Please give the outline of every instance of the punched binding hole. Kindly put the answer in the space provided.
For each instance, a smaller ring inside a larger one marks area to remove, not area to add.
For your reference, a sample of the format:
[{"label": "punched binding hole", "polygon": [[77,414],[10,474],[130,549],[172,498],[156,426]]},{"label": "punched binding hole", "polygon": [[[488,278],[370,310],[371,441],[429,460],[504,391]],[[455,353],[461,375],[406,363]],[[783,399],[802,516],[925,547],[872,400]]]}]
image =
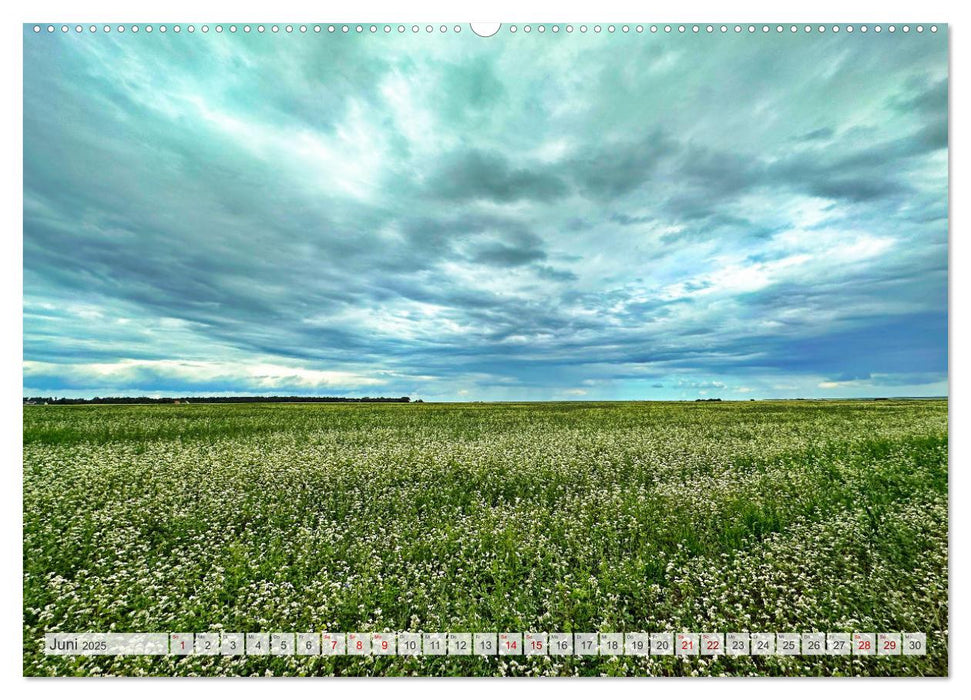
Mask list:
[{"label": "punched binding hole", "polygon": [[487,38],[495,35],[501,28],[501,23],[471,23],[470,27],[473,33],[480,37]]}]

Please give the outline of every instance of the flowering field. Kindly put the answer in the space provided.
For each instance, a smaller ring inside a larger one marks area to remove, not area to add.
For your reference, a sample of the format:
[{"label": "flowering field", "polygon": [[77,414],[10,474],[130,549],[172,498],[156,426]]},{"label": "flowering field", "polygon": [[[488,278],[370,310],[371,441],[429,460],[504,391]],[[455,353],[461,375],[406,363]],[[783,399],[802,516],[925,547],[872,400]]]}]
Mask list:
[{"label": "flowering field", "polygon": [[[947,401],[830,402],[297,405],[28,406],[24,408],[24,674],[39,675],[947,675],[948,606],[947,543]],[[740,658],[510,657],[46,657],[40,649],[44,632],[200,632],[217,631],[771,631],[926,631],[929,651],[925,657],[746,657]]]}]

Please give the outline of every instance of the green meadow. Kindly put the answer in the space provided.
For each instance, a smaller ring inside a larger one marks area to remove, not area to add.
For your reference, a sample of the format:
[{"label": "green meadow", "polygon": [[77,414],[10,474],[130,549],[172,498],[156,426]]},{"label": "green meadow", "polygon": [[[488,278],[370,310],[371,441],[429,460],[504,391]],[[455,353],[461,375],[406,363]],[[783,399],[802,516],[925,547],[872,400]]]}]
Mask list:
[{"label": "green meadow", "polygon": [[[947,675],[948,667],[948,408],[946,400],[686,403],[382,404],[263,404],[119,406],[25,406],[23,424],[23,670],[26,675]],[[921,657],[428,657],[53,657],[42,654],[44,632],[281,632],[468,631],[927,632],[928,654]]]}]

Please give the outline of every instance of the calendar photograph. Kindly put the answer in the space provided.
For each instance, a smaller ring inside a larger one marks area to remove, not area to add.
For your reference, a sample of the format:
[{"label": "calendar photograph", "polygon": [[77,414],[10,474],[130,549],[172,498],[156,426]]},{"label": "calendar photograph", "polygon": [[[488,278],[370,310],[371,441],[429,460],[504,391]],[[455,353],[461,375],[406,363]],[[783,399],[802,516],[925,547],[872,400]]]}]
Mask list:
[{"label": "calendar photograph", "polygon": [[948,27],[947,23],[669,24],[646,21],[568,23],[98,23],[23,24],[22,672],[25,677],[688,677],[937,677],[949,675]]}]

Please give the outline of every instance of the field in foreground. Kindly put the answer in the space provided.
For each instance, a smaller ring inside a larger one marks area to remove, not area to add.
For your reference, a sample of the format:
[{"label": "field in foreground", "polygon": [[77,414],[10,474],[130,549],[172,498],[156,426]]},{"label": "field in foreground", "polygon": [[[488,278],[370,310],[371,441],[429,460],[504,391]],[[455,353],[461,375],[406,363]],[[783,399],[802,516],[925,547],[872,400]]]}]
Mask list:
[{"label": "field in foreground", "polygon": [[[34,406],[24,407],[24,671],[25,675],[947,675],[947,401],[825,402],[328,405]],[[44,632],[250,631],[924,631],[929,636],[927,657],[772,657],[725,659],[527,657],[523,658],[45,657],[40,646]]]}]

